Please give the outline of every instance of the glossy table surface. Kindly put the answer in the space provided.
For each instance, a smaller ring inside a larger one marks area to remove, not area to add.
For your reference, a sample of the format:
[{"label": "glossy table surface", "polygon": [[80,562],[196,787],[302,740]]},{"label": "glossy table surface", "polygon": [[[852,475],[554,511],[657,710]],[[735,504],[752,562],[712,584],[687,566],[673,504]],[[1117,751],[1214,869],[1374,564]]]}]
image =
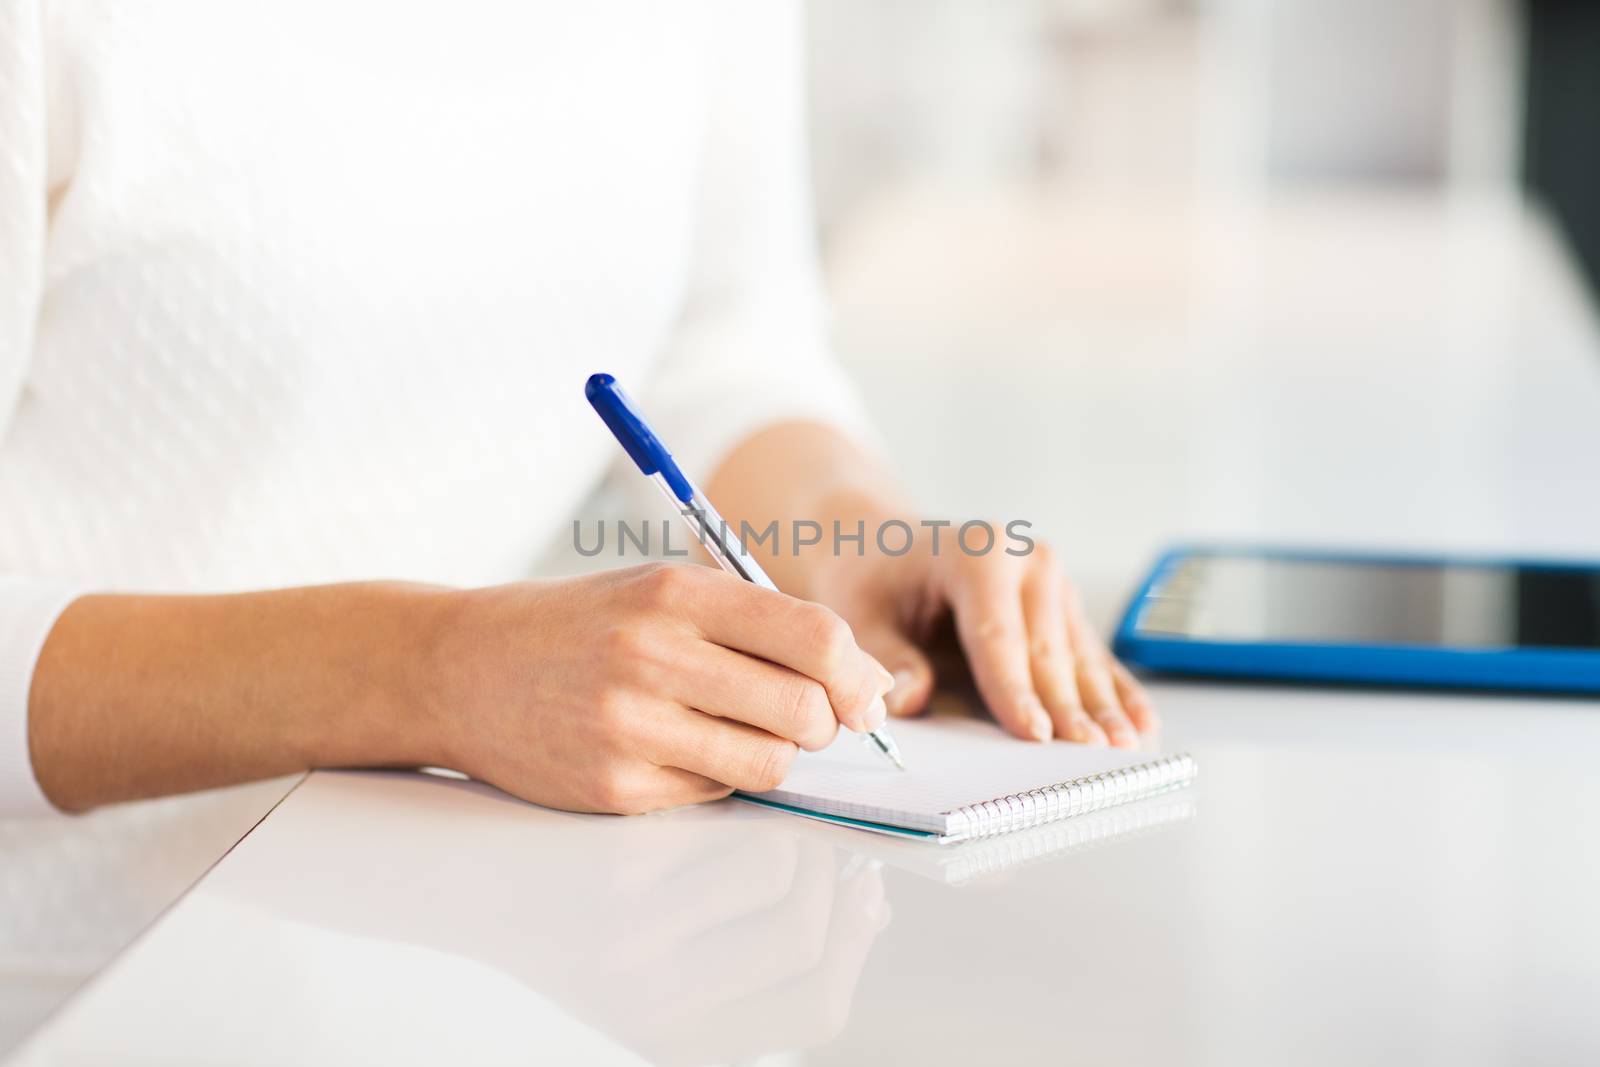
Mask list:
[{"label": "glossy table surface", "polygon": [[[633,819],[569,815],[527,805],[479,784],[421,774],[319,771],[302,782],[197,885],[48,1022],[18,1054],[19,1063],[153,1062],[965,1063],[989,1061],[1574,1063],[1600,1058],[1592,1001],[1600,983],[1600,701],[1157,682],[1167,747],[1190,750],[1202,768],[1196,787],[1056,837],[939,849],[807,822],[733,801]],[[1106,620],[1161,542],[1191,535],[1592,555],[1600,550],[1600,345],[1592,316],[1546,229],[1514,208],[1335,198],[1288,203],[1220,235],[1214,218],[1166,220],[1184,247],[1148,252],[1149,300],[1053,319],[1057,304],[1096,303],[1055,256],[1054,227],[1073,231],[1073,212],[1042,207],[1024,231],[1041,244],[938,269],[871,262],[892,240],[868,241],[838,264],[843,341],[864,386],[914,483],[935,510],[1028,518],[1063,548],[1099,617]],[[974,324],[892,328],[896,299],[933,304],[947,287],[990,305]],[[985,203],[908,205],[900,227],[999,228]],[[1062,277],[1062,291],[983,293],[980,279],[1007,268],[1018,278]]]}]

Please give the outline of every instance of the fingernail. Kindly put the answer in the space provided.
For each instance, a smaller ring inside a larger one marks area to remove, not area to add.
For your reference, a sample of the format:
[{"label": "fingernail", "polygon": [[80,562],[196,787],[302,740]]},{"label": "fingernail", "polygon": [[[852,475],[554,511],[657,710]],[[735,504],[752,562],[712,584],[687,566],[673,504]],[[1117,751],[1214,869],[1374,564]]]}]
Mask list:
[{"label": "fingernail", "polygon": [[1041,741],[1047,741],[1051,739],[1053,731],[1052,723],[1048,715],[1042,709],[1034,712],[1031,720],[1030,733],[1034,740]]},{"label": "fingernail", "polygon": [[1067,739],[1075,743],[1083,743],[1087,740],[1088,734],[1084,717],[1078,714],[1074,714],[1068,720]]},{"label": "fingernail", "polygon": [[868,732],[877,730],[884,725],[887,717],[887,707],[883,695],[876,695],[864,714],[863,721],[865,727]]},{"label": "fingernail", "polygon": [[916,679],[915,673],[909,669],[903,668],[893,672],[891,689],[902,693],[910,689]]},{"label": "fingernail", "polygon": [[1130,731],[1118,728],[1111,736],[1113,743],[1120,747],[1126,747],[1131,748],[1137,746],[1137,737]]}]

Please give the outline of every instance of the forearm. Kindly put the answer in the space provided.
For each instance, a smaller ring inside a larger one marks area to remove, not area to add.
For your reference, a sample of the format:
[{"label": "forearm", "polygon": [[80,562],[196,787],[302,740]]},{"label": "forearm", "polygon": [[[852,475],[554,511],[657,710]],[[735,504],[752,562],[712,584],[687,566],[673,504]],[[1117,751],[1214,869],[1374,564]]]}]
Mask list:
[{"label": "forearm", "polygon": [[29,703],[29,741],[35,774],[51,803],[71,812],[117,801],[201,789],[330,765],[414,765],[431,761],[431,744],[417,671],[426,657],[424,620],[441,594],[425,587],[388,583],[366,583],[211,596],[91,595],[72,603],[53,628],[37,662]]},{"label": "forearm", "polygon": [[[825,579],[835,558],[833,532],[836,521],[845,535],[854,535],[860,522],[864,529],[863,554],[877,555],[874,535],[879,522],[897,517],[914,523],[909,507],[884,466],[873,454],[834,429],[819,423],[789,422],[767,427],[742,442],[713,473],[707,492],[729,525],[737,530],[744,521],[759,531],[775,519],[781,530],[779,552],[760,551],[761,564],[783,591],[808,599],[819,599],[818,583]],[[822,542],[795,550],[789,540],[795,521],[812,521],[822,528]],[[858,546],[851,540],[842,549],[854,557]]]}]

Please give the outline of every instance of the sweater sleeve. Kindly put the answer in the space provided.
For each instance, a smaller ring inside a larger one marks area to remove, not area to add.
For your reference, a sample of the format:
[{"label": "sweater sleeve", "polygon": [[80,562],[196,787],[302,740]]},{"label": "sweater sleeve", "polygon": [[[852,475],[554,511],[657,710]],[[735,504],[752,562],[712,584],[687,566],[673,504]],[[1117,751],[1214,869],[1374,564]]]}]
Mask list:
[{"label": "sweater sleeve", "polygon": [[[19,406],[27,402],[26,383],[40,298],[47,208],[47,156],[41,12],[35,0],[0,0],[0,443],[4,438]],[[0,816],[53,812],[33,776],[28,739],[28,702],[35,662],[52,625],[79,591],[68,584],[8,574],[5,560],[0,560]]]},{"label": "sweater sleeve", "polygon": [[48,814],[55,811],[39,788],[31,763],[28,730],[28,707],[33,672],[40,651],[57,618],[82,591],[70,584],[9,578],[0,579],[0,816]]},{"label": "sweater sleeve", "polygon": [[716,10],[708,122],[703,150],[690,275],[680,322],[669,348],[642,391],[642,401],[687,472],[706,479],[733,446],[763,426],[792,418],[828,423],[857,438],[873,440],[862,404],[829,350],[824,299],[815,249],[805,146],[801,8],[797,3],[748,3],[735,1]]}]

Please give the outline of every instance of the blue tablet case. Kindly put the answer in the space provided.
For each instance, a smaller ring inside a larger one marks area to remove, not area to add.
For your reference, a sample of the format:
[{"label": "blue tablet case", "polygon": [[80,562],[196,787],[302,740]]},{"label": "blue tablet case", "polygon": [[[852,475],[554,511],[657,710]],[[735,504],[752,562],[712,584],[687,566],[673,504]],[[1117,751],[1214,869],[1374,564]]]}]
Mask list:
[{"label": "blue tablet case", "polygon": [[1390,555],[1266,548],[1185,546],[1168,550],[1158,559],[1124,613],[1114,640],[1114,650],[1124,662],[1146,670],[1204,676],[1545,692],[1600,693],[1600,650],[1545,648],[1468,649],[1426,645],[1330,643],[1326,644],[1234,641],[1141,634],[1136,630],[1154,587],[1182,560],[1198,556],[1250,557],[1386,565],[1467,565],[1537,569],[1598,570],[1600,563],[1447,556]]}]

